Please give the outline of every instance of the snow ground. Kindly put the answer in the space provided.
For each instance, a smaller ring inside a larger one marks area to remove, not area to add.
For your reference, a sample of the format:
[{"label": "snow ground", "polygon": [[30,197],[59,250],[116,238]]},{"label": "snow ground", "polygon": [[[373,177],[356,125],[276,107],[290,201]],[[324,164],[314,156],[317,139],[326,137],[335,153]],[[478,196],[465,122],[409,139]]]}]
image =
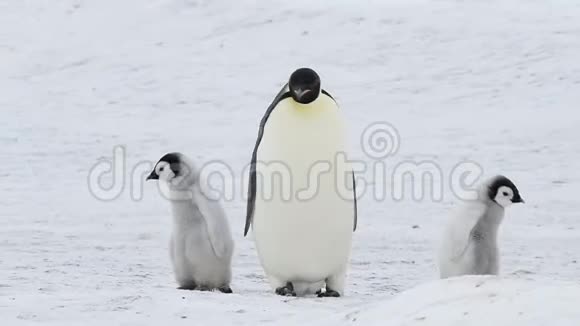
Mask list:
[{"label": "snow ground", "polygon": [[[447,177],[457,163],[470,159],[483,167],[486,175],[503,173],[514,180],[528,203],[509,210],[501,236],[504,275],[545,285],[555,281],[578,283],[580,242],[579,201],[580,115],[577,111],[580,100],[580,3],[571,0],[407,1],[268,1],[182,0],[22,1],[0,0],[0,227],[0,317],[5,325],[151,324],[293,324],[333,317],[391,299],[397,294],[437,278],[433,249],[447,213],[457,200],[450,193]],[[444,173],[445,195],[443,200],[373,200],[372,185],[359,204],[359,229],[355,234],[348,292],[344,298],[324,300],[312,298],[286,299],[272,295],[261,271],[251,239],[242,238],[245,204],[240,195],[225,203],[237,245],[234,261],[234,294],[176,292],[167,253],[170,224],[167,205],[152,183],[145,185],[142,200],[132,199],[129,175],[119,197],[111,201],[96,200],[87,187],[89,171],[102,157],[112,157],[115,146],[126,146],[127,170],[139,163],[155,161],[165,152],[179,150],[201,162],[222,160],[235,172],[231,182],[240,186],[261,115],[290,72],[298,66],[311,66],[321,73],[325,87],[339,100],[350,124],[354,156],[370,164],[373,160],[363,154],[358,140],[366,127],[376,121],[388,121],[399,130],[401,144],[397,154],[387,159],[389,169],[402,161],[435,161]]]},{"label": "snow ground", "polygon": [[430,282],[419,286],[400,295],[393,299],[370,305],[372,307],[359,311],[352,311],[325,321],[316,321],[313,325],[410,325],[432,326],[445,325],[500,326],[523,325],[577,325],[580,315],[577,303],[580,298],[580,285],[560,282],[543,283],[522,279],[514,280],[485,276],[468,276],[464,277]]}]

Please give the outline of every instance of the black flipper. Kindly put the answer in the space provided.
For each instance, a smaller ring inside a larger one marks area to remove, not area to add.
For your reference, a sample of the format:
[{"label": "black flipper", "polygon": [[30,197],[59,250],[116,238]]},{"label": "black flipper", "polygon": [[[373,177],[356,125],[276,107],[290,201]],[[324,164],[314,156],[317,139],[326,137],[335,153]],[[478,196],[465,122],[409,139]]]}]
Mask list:
[{"label": "black flipper", "polygon": [[354,223],[353,232],[356,231],[357,227],[357,223],[358,217],[357,218],[358,213],[357,206],[357,200],[356,185],[356,181],[354,173],[352,170],[353,193],[354,209]]},{"label": "black flipper", "polygon": [[[356,231],[357,227],[358,217],[357,200],[356,185],[356,181],[354,173],[352,170],[353,193],[354,209],[354,223],[353,232]],[[327,90],[322,89],[322,93],[326,95],[332,99],[336,102],[336,101],[331,94],[326,91]]]},{"label": "black flipper", "polygon": [[250,172],[248,190],[247,212],[244,232],[244,236],[246,236],[248,232],[252,222],[254,212],[256,195],[256,180],[257,178],[256,171],[257,151],[263,136],[265,125],[271,113],[280,101],[289,97],[290,97],[288,86],[288,84],[285,84],[266,111],[260,123],[258,135],[255,146],[253,150],[250,166]]}]

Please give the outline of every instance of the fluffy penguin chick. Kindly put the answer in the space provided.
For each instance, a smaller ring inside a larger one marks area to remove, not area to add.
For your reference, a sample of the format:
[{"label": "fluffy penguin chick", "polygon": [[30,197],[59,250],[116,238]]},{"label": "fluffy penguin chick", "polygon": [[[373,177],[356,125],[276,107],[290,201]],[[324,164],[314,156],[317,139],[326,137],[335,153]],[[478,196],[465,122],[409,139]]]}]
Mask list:
[{"label": "fluffy penguin chick", "polygon": [[163,156],[156,164],[154,169],[146,180],[159,180],[159,184],[162,195],[171,202],[173,221],[173,228],[170,245],[170,255],[176,279],[180,289],[193,290],[210,290],[217,289],[224,293],[231,293],[230,283],[231,279],[231,260],[234,246],[228,222],[223,209],[218,201],[208,198],[204,193],[200,185],[199,174],[192,163],[181,153],[170,153]]},{"label": "fluffy penguin chick", "polygon": [[476,200],[466,202],[450,219],[445,231],[439,254],[439,269],[441,278],[445,278],[463,275],[497,275],[499,271],[499,252],[497,242],[497,233],[504,216],[505,208],[515,203],[524,203],[515,184],[504,176],[497,176],[480,185],[479,195]]}]

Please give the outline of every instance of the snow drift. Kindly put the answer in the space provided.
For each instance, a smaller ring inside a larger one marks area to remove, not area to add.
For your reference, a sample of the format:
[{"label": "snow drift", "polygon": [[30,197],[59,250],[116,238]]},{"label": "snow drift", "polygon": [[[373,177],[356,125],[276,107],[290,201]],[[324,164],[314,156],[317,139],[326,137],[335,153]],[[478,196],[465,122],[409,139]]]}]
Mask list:
[{"label": "snow drift", "polygon": [[491,276],[466,276],[427,283],[405,292],[392,299],[381,302],[368,309],[356,311],[332,320],[328,325],[361,325],[370,326],[374,325],[439,326],[463,325],[478,326],[541,326],[545,325],[558,326],[578,325],[580,314],[578,307],[580,300],[580,285],[574,283],[552,282],[542,282],[519,279],[507,279]]}]

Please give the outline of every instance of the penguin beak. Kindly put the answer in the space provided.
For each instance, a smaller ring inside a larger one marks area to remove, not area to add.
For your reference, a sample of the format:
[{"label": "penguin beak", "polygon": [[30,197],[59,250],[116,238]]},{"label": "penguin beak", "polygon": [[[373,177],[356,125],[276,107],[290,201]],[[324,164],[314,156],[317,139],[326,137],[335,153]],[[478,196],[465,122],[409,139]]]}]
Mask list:
[{"label": "penguin beak", "polygon": [[304,95],[312,91],[309,89],[301,90],[303,89],[297,88],[299,89],[295,89],[294,92],[296,96],[296,98],[300,100]]},{"label": "penguin beak", "polygon": [[511,201],[514,203],[525,203],[524,199],[519,196],[518,196]]},{"label": "penguin beak", "polygon": [[146,181],[151,180],[158,180],[159,178],[159,177],[155,171],[152,171],[148,177],[147,176]]}]

